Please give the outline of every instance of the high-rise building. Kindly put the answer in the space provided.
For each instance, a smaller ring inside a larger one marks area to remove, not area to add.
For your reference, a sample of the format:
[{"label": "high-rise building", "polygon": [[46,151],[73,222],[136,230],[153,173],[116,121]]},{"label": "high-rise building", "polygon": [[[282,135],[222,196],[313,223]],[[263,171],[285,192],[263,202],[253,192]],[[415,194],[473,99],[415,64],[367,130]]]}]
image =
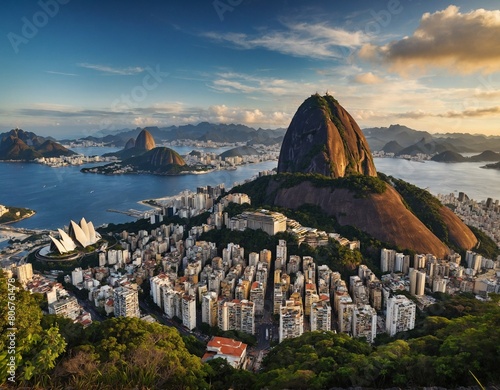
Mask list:
[{"label": "high-rise building", "polygon": [[83,272],[82,268],[78,267],[79,268],[75,268],[72,272],[72,276],[71,278],[72,280],[72,284],[75,286],[83,282]]},{"label": "high-rise building", "polygon": [[381,269],[382,273],[391,272],[394,270],[396,251],[394,250],[386,249],[384,247],[381,251]]},{"label": "high-rise building", "polygon": [[338,328],[339,332],[345,333],[352,334],[352,324],[353,314],[352,316],[353,311],[356,306],[352,301],[351,296],[345,295],[347,296],[341,296],[338,301],[339,308],[338,311]]},{"label": "high-rise building", "polygon": [[332,309],[330,304],[330,300],[328,295],[323,294],[319,296],[319,301],[313,303],[311,307],[310,319],[310,323],[311,331],[321,330],[330,331],[332,328]]},{"label": "high-rise building", "polygon": [[250,293],[250,301],[254,302],[255,308],[255,314],[258,315],[263,315],[264,313],[264,308],[265,294],[264,285],[260,282],[255,281],[252,285]]},{"label": "high-rise building", "polygon": [[413,329],[415,325],[416,311],[416,305],[408,298],[402,295],[397,295],[389,298],[387,302],[386,321],[386,331],[392,338],[396,333]]},{"label": "high-rise building", "polygon": [[74,320],[80,315],[81,309],[76,298],[74,297],[66,297],[68,298],[58,300],[52,303],[48,306],[49,314],[53,314],[65,317]]},{"label": "high-rise building", "polygon": [[301,304],[297,304],[295,300],[287,300],[284,305],[280,308],[280,315],[279,338],[280,343],[285,339],[298,337],[303,334],[304,330],[304,322],[302,306]]},{"label": "high-rise building", "polygon": [[419,296],[423,296],[425,292],[425,288],[426,274],[425,272],[418,271],[415,269],[410,268],[410,292],[412,295]]},{"label": "high-rise building", "polygon": [[161,288],[163,286],[167,287],[172,286],[171,280],[168,275],[164,273],[160,273],[159,275],[150,278],[150,294],[152,298],[154,303],[161,308],[163,307],[162,295]]},{"label": "high-rise building", "polygon": [[353,310],[353,318],[352,323],[353,329],[352,331],[353,337],[365,337],[368,342],[373,343],[376,336],[377,324],[377,317],[376,310],[369,305],[357,305]]},{"label": "high-rise building", "polygon": [[124,287],[119,287],[114,290],[114,313],[115,317],[140,317],[139,303],[138,298],[138,294],[137,290],[132,289]]},{"label": "high-rise building", "polygon": [[311,283],[309,283],[305,285],[305,297],[304,314],[308,317],[311,313],[311,307],[313,303],[319,301],[319,296],[317,293],[316,285]]},{"label": "high-rise building", "polygon": [[247,300],[236,300],[229,301],[224,299],[218,301],[217,308],[218,326],[222,331],[235,330],[242,331],[251,334],[255,334],[255,313],[254,309],[255,307],[254,303]]},{"label": "high-rise building", "polygon": [[209,291],[203,295],[202,300],[202,323],[206,323],[212,327],[217,325],[217,293]]},{"label": "high-rise building", "polygon": [[253,302],[246,300],[241,300],[240,304],[241,306],[241,323],[240,330],[247,333],[251,334],[255,334],[255,306]]},{"label": "high-rise building", "polygon": [[182,321],[184,326],[190,330],[194,329],[196,326],[196,297],[193,295],[185,294],[182,298]]},{"label": "high-rise building", "polygon": [[276,248],[276,265],[275,269],[280,269],[285,268],[286,270],[287,252],[287,244],[285,240],[279,240],[279,242]]},{"label": "high-rise building", "polygon": [[32,280],[33,276],[33,272],[32,265],[31,263],[25,263],[27,264],[19,265],[15,268],[15,272],[17,279],[21,285],[25,286],[28,282]]}]

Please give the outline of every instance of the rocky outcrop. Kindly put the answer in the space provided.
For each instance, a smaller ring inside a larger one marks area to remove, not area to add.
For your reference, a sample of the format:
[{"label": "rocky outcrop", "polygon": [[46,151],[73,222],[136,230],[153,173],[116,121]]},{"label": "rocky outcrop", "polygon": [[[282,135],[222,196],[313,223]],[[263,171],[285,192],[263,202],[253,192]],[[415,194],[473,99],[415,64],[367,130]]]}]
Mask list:
[{"label": "rocky outcrop", "polygon": [[124,149],[125,150],[127,150],[135,147],[135,140],[134,138],[130,138],[126,143]]},{"label": "rocky outcrop", "polygon": [[160,167],[172,164],[178,165],[182,166],[186,164],[184,160],[178,153],[171,149],[166,147],[157,147],[149,152],[143,157],[147,158],[149,164],[153,167]]},{"label": "rocky outcrop", "polygon": [[310,182],[305,181],[291,188],[280,188],[277,182],[271,181],[267,191],[270,197],[274,197],[274,204],[278,206],[295,209],[306,203],[319,206],[328,215],[335,218],[340,225],[348,225],[353,226],[369,234],[380,241],[389,243],[405,249],[410,249],[420,253],[432,253],[442,258],[449,253],[448,247],[425,226],[417,217],[406,208],[398,192],[390,186],[381,194],[369,194],[362,198],[358,197],[352,192],[346,189],[316,188]]},{"label": "rocky outcrop", "polygon": [[135,144],[135,148],[139,150],[143,150],[148,151],[154,149],[156,145],[153,137],[150,132],[144,129],[139,133],[139,134],[136,139]]},{"label": "rocky outcrop", "polygon": [[343,177],[352,174],[360,174],[372,176],[376,176],[376,171],[368,144],[361,130],[350,114],[330,95],[322,96],[316,94],[307,99],[298,109],[286,133],[282,145],[278,165],[278,172],[305,173],[318,173],[333,178]]},{"label": "rocky outcrop", "polygon": [[448,230],[448,238],[451,243],[460,248],[466,249],[468,250],[474,248],[478,242],[477,238],[474,234],[464,223],[464,222],[447,207],[446,206],[442,206],[439,213]]}]

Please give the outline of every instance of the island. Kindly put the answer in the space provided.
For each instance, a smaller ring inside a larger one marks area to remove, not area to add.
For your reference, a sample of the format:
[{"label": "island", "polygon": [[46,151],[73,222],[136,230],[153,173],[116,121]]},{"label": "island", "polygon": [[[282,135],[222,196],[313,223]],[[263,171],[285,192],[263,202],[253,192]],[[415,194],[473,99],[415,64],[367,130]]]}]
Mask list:
[{"label": "island", "polygon": [[496,163],[488,164],[484,166],[481,166],[481,168],[488,169],[495,169],[500,170],[500,162],[498,162]]},{"label": "island", "polygon": [[34,215],[36,211],[29,209],[25,208],[15,207],[0,205],[0,224],[12,223],[17,222],[23,219],[28,218]]}]

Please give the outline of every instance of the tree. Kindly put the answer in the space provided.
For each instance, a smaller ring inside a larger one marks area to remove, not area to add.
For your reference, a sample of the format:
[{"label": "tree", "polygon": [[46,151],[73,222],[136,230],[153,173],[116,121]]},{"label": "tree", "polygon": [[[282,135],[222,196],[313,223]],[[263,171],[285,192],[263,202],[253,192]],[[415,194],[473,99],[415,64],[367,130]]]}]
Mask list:
[{"label": "tree", "polygon": [[58,357],[65,351],[66,343],[57,326],[51,326],[44,330],[40,325],[42,313],[35,298],[21,287],[12,279],[7,279],[4,273],[0,271],[0,307],[2,308],[0,316],[0,384],[4,385],[8,381],[7,365],[11,356],[15,356],[16,372],[16,383],[33,380],[42,381],[47,378],[47,373],[54,368]]}]

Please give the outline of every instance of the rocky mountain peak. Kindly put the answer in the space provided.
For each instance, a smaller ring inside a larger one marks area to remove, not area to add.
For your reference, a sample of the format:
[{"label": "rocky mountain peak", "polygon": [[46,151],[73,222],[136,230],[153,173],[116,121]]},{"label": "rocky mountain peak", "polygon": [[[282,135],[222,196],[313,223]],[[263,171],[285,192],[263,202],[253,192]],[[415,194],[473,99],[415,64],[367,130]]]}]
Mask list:
[{"label": "rocky mountain peak", "polygon": [[153,137],[150,132],[145,129],[143,129],[139,134],[136,139],[135,144],[135,148],[148,151],[154,149],[156,145]]},{"label": "rocky mountain peak", "polygon": [[334,178],[355,174],[361,174],[371,176],[377,176],[370,149],[363,133],[351,115],[330,95],[321,96],[317,93],[304,101],[295,114],[286,133],[282,145],[278,165],[278,172],[286,172],[317,173]]}]

